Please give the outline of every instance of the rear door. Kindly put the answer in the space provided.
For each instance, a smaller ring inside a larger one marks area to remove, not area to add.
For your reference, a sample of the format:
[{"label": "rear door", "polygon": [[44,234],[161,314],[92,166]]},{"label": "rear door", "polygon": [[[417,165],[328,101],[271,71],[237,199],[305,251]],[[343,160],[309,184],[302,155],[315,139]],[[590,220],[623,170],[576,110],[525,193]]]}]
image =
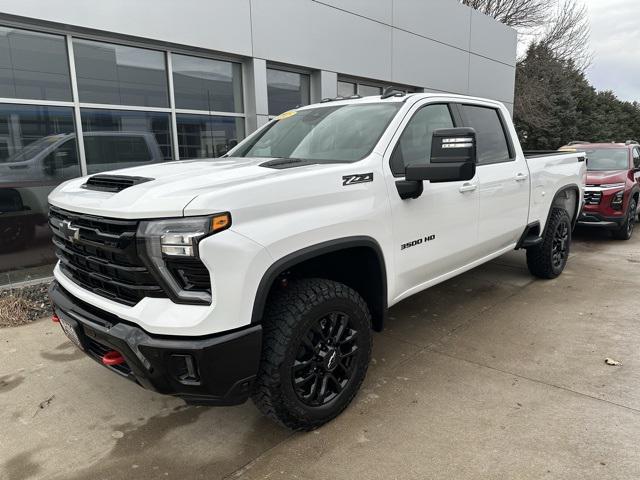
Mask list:
[{"label": "rear door", "polygon": [[480,104],[459,104],[458,108],[465,125],[476,129],[478,163],[477,172],[479,187],[479,212],[478,243],[485,255],[494,253],[515,243],[521,235],[527,222],[529,205],[529,172],[524,156],[518,157],[507,128],[507,121],[499,109]]},{"label": "rear door", "polygon": [[435,129],[461,126],[455,121],[449,103],[435,103],[418,102],[406,116],[385,154],[385,163],[388,167],[386,179],[392,213],[397,281],[394,295],[398,300],[427,287],[430,282],[478,258],[476,253],[478,201],[477,178],[464,182],[431,183],[425,180],[423,194],[415,199],[400,199],[395,182],[404,178],[404,170],[407,165],[428,163],[430,159],[432,135]]}]

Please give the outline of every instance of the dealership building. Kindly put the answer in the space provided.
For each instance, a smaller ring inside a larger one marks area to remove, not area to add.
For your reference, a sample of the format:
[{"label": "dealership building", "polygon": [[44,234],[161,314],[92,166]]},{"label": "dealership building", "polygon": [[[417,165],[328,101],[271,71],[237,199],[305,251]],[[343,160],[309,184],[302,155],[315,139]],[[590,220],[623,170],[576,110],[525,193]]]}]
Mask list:
[{"label": "dealership building", "polygon": [[61,182],[72,177],[141,164],[185,159],[219,157],[273,116],[297,106],[318,102],[327,97],[380,95],[386,85],[410,92],[450,92],[498,99],[513,109],[517,32],[453,0],[105,0],[96,3],[83,0],[0,0],[0,285],[50,275],[55,258],[47,225],[47,194]]}]

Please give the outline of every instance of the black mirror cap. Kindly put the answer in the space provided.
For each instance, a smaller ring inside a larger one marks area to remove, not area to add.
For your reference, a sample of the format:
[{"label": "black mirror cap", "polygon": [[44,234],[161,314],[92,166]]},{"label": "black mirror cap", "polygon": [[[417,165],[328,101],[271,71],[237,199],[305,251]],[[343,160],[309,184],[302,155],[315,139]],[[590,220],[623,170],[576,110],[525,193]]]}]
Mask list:
[{"label": "black mirror cap", "polygon": [[444,182],[465,181],[470,180],[475,176],[476,170],[476,164],[469,161],[465,162],[455,162],[435,164],[419,165],[408,165],[405,170],[405,179],[408,181],[415,181],[428,180],[433,183]]},{"label": "black mirror cap", "polygon": [[477,158],[476,145],[476,133],[473,128],[463,127],[456,128],[438,129],[433,132],[430,163],[435,164],[440,164],[466,162],[476,163]]}]

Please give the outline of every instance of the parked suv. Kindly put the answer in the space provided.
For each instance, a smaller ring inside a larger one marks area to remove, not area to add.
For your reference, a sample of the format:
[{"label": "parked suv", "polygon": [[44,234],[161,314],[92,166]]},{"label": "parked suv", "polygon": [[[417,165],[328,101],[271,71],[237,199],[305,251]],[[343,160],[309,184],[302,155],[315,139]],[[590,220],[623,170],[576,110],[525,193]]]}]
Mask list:
[{"label": "parked suv", "polygon": [[587,179],[585,193],[585,204],[578,221],[580,225],[601,227],[610,229],[615,239],[627,240],[631,238],[638,214],[640,189],[640,145],[633,140],[625,143],[573,143],[560,149],[564,151],[575,151],[586,152],[587,158]]}]

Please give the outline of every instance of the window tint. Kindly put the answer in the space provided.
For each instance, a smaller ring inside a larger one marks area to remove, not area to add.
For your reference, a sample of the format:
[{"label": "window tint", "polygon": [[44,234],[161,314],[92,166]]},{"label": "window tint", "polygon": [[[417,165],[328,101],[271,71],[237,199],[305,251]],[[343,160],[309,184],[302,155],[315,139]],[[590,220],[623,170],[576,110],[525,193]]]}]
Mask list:
[{"label": "window tint", "polygon": [[176,108],[198,110],[241,113],[243,109],[242,98],[241,65],[236,63],[182,55],[173,54],[172,59],[174,90]]},{"label": "window tint", "polygon": [[196,115],[187,115],[177,114],[178,143],[181,159],[218,157],[225,154],[238,143],[238,140],[244,138],[244,119],[231,117]]},{"label": "window tint", "polygon": [[270,115],[277,115],[291,109],[301,106],[309,105],[310,101],[310,79],[309,75],[272,69],[267,69],[267,78],[268,110]]},{"label": "window tint", "polygon": [[404,129],[392,155],[391,160],[391,169],[394,175],[403,175],[407,165],[421,163],[429,163],[431,152],[432,137],[434,130],[442,128],[451,128],[454,126],[448,106],[443,104],[437,105],[429,105],[420,109],[411,119]]},{"label": "window tint", "polygon": [[503,127],[497,110],[491,108],[468,105],[461,105],[467,126],[474,128],[476,133],[478,164],[484,164],[502,162],[510,160],[510,155],[507,141]]},{"label": "window tint", "polygon": [[164,54],[163,52],[86,40],[74,39],[73,43],[79,98],[83,102],[141,106],[168,107],[168,90]]},{"label": "window tint", "polygon": [[634,167],[636,168],[640,168],[640,148],[636,147],[633,150],[633,155]]},{"label": "window tint", "polygon": [[0,97],[20,98],[63,101],[72,99],[70,78],[65,37],[58,35],[51,35],[17,29],[0,27]]},{"label": "window tint", "polygon": [[90,109],[82,109],[81,113],[87,168],[89,174],[103,171],[130,167],[144,163],[168,161],[173,159],[171,146],[169,113],[165,113]]}]

